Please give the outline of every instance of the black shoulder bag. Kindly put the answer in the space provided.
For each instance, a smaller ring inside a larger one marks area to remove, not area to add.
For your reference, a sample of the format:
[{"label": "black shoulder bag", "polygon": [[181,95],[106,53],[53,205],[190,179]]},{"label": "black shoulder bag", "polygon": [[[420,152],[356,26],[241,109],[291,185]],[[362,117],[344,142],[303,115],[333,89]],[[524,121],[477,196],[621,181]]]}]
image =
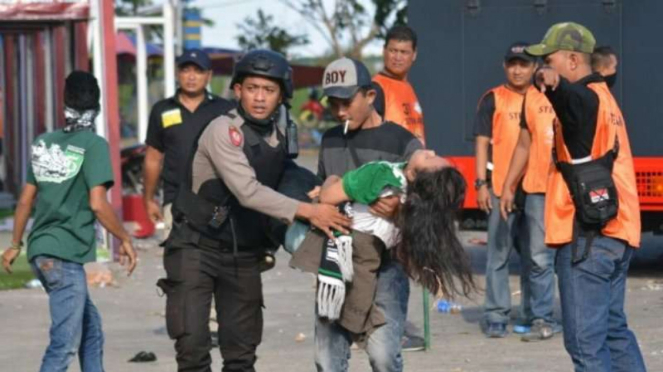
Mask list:
[{"label": "black shoulder bag", "polygon": [[[553,144],[552,157],[556,167],[561,173],[568,187],[576,210],[574,228],[572,264],[582,263],[589,255],[591,246],[593,240],[607,224],[611,220],[617,216],[619,207],[617,189],[612,176],[613,166],[619,151],[619,141],[616,135],[613,148],[605,153],[602,157],[577,164],[562,162],[558,159],[556,146]],[[586,246],[581,258],[577,253],[577,239],[579,230],[586,232]]]}]

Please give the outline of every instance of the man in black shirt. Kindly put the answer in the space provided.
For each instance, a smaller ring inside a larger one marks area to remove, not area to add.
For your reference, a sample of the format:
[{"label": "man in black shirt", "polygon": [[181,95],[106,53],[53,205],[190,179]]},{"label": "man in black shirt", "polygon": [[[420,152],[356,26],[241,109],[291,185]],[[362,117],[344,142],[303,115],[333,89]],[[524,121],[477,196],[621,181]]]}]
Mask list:
[{"label": "man in black shirt", "polygon": [[[634,333],[628,328],[624,307],[626,278],[633,251],[640,243],[640,215],[633,162],[625,124],[621,111],[602,77],[591,70],[590,57],[595,45],[594,35],[582,25],[567,22],[551,26],[541,43],[527,48],[529,54],[543,56],[546,66],[535,73],[535,84],[545,93],[557,116],[554,147],[559,159],[575,177],[583,177],[582,188],[576,188],[574,181],[568,182],[558,169],[551,169],[546,197],[546,243],[558,247],[556,270],[558,276],[562,309],[565,346],[573,361],[576,372],[610,371],[615,372],[645,372],[646,368]],[[586,209],[614,198],[619,200],[618,211],[611,219],[590,225],[578,208]],[[587,167],[592,170],[592,177],[607,173],[596,171],[606,166],[599,162],[607,153],[610,161],[609,176],[600,180],[602,189],[592,188],[592,183],[584,183]],[[588,195],[583,191],[584,187],[590,187]],[[576,190],[576,195],[570,195],[569,189]],[[606,186],[610,180],[613,186]],[[617,192],[609,193],[608,188]]]},{"label": "man in black shirt", "polygon": [[[179,88],[175,96],[159,101],[154,105],[150,114],[146,143],[147,149],[144,165],[144,202],[149,217],[154,221],[163,221],[165,225],[165,238],[169,235],[172,224],[171,204],[174,200],[195,140],[201,130],[208,122],[233,108],[230,102],[207,92],[206,88],[212,76],[211,61],[205,52],[195,49],[187,51],[177,59],[178,68],[177,73]],[[162,214],[161,209],[154,199],[160,175],[163,180],[164,195],[163,202],[164,209]]]},{"label": "man in black shirt", "polygon": [[528,251],[522,252],[521,246],[526,243],[522,220],[522,213],[512,213],[506,219],[500,218],[499,205],[502,196],[504,180],[520,133],[519,123],[525,94],[531,89],[531,80],[536,67],[536,59],[523,52],[528,43],[516,42],[509,46],[503,60],[506,82],[487,91],[482,97],[478,105],[474,126],[476,162],[476,175],[475,186],[478,207],[488,214],[488,254],[486,264],[486,292],[483,319],[481,326],[483,333],[490,338],[502,338],[508,335],[508,324],[510,320],[512,298],[509,282],[509,270],[508,263],[513,250],[522,253],[521,262],[520,284],[522,295],[518,324],[514,328],[514,332],[525,333],[533,319],[530,292]]},{"label": "man in black shirt", "polygon": [[[329,98],[331,113],[343,124],[327,131],[323,137],[319,158],[318,175],[323,179],[333,175],[340,176],[368,162],[380,160],[395,162],[407,161],[414,151],[423,147],[421,142],[405,129],[391,122],[384,122],[373,106],[376,93],[371,84],[370,74],[365,66],[359,62],[348,58],[341,58],[327,66],[323,79],[323,91]],[[381,261],[374,304],[383,314],[386,322],[369,335],[366,341],[366,348],[373,372],[393,371],[398,372],[403,371],[403,360],[401,354],[401,339],[403,335],[409,295],[409,280],[400,263],[391,259]],[[316,317],[315,334],[315,363],[318,371],[347,371],[351,342],[355,335],[336,323]],[[390,219],[399,201],[398,197],[393,196],[383,199],[371,206],[371,213]]]}]

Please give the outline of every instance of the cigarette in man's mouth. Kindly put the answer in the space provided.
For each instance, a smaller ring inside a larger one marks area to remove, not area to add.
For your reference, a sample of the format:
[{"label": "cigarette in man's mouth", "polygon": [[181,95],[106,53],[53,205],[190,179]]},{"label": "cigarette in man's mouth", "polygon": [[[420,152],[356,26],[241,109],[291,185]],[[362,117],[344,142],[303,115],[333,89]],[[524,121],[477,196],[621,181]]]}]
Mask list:
[{"label": "cigarette in man's mouth", "polygon": [[349,119],[345,121],[344,126],[344,132],[343,130],[344,135],[346,135],[348,130],[350,120]]}]

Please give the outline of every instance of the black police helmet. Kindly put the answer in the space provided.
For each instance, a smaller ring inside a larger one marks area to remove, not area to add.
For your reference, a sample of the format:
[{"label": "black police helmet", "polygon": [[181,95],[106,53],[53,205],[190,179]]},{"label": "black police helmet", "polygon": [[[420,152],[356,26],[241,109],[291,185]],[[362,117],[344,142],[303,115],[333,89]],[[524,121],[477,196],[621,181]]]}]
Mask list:
[{"label": "black police helmet", "polygon": [[288,99],[292,98],[293,93],[292,70],[284,56],[279,53],[263,49],[259,49],[248,52],[235,64],[231,87],[240,82],[245,76],[261,76],[277,80],[279,81],[284,92],[284,97]]}]

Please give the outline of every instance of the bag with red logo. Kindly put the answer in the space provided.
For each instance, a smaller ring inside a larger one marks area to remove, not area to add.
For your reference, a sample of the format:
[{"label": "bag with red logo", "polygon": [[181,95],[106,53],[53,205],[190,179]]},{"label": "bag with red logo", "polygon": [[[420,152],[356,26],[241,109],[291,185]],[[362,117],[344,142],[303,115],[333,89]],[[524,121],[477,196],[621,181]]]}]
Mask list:
[{"label": "bag with red logo", "polygon": [[613,165],[619,150],[619,143],[616,138],[614,147],[600,158],[574,164],[558,161],[555,151],[553,149],[553,160],[562,174],[571,194],[576,210],[576,220],[584,230],[600,230],[611,220],[617,216],[619,206],[617,190],[612,175]]}]

